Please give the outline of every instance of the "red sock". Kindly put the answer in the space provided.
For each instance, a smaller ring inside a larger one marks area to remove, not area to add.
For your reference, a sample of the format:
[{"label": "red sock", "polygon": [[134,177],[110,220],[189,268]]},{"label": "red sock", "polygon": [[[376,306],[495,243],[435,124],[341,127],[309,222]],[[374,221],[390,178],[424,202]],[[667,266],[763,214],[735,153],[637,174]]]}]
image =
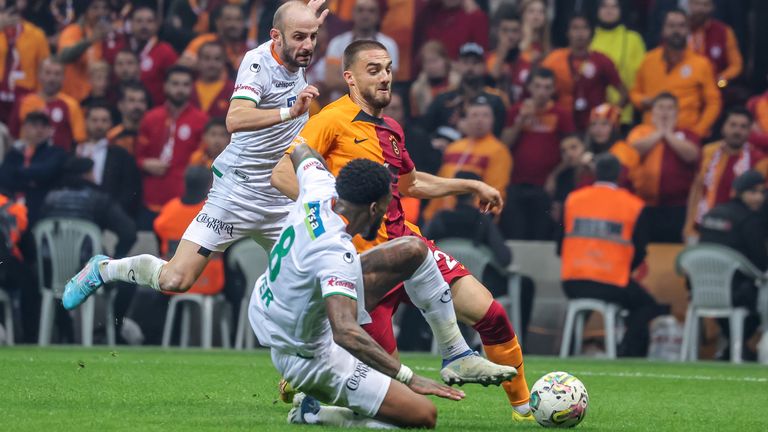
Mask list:
[{"label": "red sock", "polygon": [[473,327],[480,335],[483,345],[495,345],[504,343],[513,339],[515,335],[508,318],[505,310],[500,303],[494,300],[483,318],[476,323]]}]

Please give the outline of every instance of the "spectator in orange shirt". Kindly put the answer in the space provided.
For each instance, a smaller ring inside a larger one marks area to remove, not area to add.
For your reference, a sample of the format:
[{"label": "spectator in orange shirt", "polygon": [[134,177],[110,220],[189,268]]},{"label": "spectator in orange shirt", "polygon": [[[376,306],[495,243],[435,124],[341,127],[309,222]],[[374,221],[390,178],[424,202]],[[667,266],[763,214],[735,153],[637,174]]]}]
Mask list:
[{"label": "spectator in orange shirt", "polygon": [[198,77],[195,83],[191,103],[211,117],[225,117],[229,108],[229,100],[233,92],[234,82],[229,79],[226,70],[225,48],[218,42],[209,42],[202,45],[198,52]]},{"label": "spectator in orange shirt", "polygon": [[[467,136],[451,144],[446,148],[443,154],[443,163],[437,175],[446,178],[452,178],[460,171],[472,172],[480,176],[483,181],[504,193],[508,185],[513,165],[512,157],[507,147],[492,134],[493,120],[493,109],[485,97],[481,96],[468,104],[461,128]],[[422,214],[425,221],[429,221],[437,211],[454,208],[456,201],[454,197],[432,199]]]},{"label": "spectator in orange shirt", "polygon": [[231,135],[227,129],[225,120],[221,117],[214,117],[209,120],[205,127],[202,144],[190,157],[189,165],[194,165],[203,166],[208,169],[210,169],[214,161],[223,151],[230,142]]},{"label": "spectator in orange shirt", "polygon": [[542,61],[542,66],[549,68],[556,74],[556,91],[558,104],[564,109],[572,111],[574,116],[574,123],[577,130],[582,131],[587,130],[591,110],[606,101],[606,92],[608,84],[620,93],[618,105],[623,107],[627,99],[627,91],[613,62],[606,55],[589,49],[593,33],[593,27],[585,15],[574,15],[569,21],[567,36],[569,41],[569,47],[555,50]]},{"label": "spectator in orange shirt", "polygon": [[72,149],[74,143],[85,139],[85,130],[83,113],[78,102],[74,99],[61,92],[62,84],[64,77],[64,66],[51,57],[42,63],[39,75],[41,87],[39,93],[28,94],[16,102],[12,115],[9,128],[13,136],[18,137],[22,124],[29,113],[38,111],[45,112],[50,119],[53,127],[53,136],[52,141],[54,145],[68,151]]},{"label": "spectator in orange shirt", "polygon": [[205,33],[193,39],[185,49],[180,59],[180,63],[195,68],[203,45],[209,42],[218,42],[224,49],[227,72],[230,77],[234,77],[247,50],[245,29],[246,23],[243,9],[238,4],[222,4],[214,13],[216,33]]},{"label": "spectator in orange shirt", "polygon": [[548,214],[551,206],[549,197],[544,188],[547,177],[561,162],[560,143],[565,136],[574,132],[572,115],[554,103],[555,76],[550,69],[540,68],[532,71],[529,77],[527,89],[531,97],[513,106],[507,115],[506,127],[502,135],[502,140],[511,150],[516,166],[512,174],[507,194],[507,201],[499,225],[507,238],[534,240],[547,240],[551,238],[552,225]]},{"label": "spectator in orange shirt", "polygon": [[78,101],[82,101],[90,93],[91,87],[88,77],[88,67],[90,63],[109,57],[106,52],[116,48],[115,35],[109,20],[110,10],[107,0],[96,0],[89,3],[82,17],[76,22],[65,27],[58,40],[58,58],[66,65],[65,72],[65,79],[62,91]]},{"label": "spectator in orange shirt", "polygon": [[141,122],[135,152],[137,163],[143,173],[143,202],[145,208],[140,217],[139,226],[141,230],[152,226],[152,222],[163,205],[182,194],[184,173],[192,153],[199,148],[204,127],[208,120],[207,115],[190,104],[190,98],[193,86],[193,70],[176,64],[169,71],[164,85],[167,101],[147,112]]},{"label": "spectator in orange shirt", "polygon": [[15,101],[28,93],[36,91],[39,85],[38,74],[42,62],[50,56],[50,49],[44,33],[41,29],[28,21],[21,18],[18,6],[6,2],[0,12],[0,122],[8,124]]},{"label": "spectator in orange shirt", "polygon": [[764,176],[768,176],[768,160],[764,154],[749,142],[749,138],[753,120],[751,113],[743,107],[734,107],[727,112],[722,128],[722,140],[705,145],[702,152],[702,157],[697,177],[694,181],[689,194],[687,217],[684,235],[688,238],[697,236],[697,227],[704,215],[717,205],[727,202],[730,198],[731,190],[735,179],[749,170],[755,170]]},{"label": "spectator in orange shirt", "polygon": [[547,14],[547,9],[546,2],[542,0],[524,0],[520,5],[520,14],[522,21],[522,26],[523,38],[520,46],[522,53],[524,59],[532,64],[536,64],[548,54],[551,49],[551,37],[550,26]]},{"label": "spectator in orange shirt", "polygon": [[487,56],[486,63],[489,74],[496,82],[496,87],[504,91],[512,104],[522,101],[526,79],[531,69],[531,64],[523,58],[520,49],[522,38],[522,26],[520,18],[513,12],[513,8],[502,5],[496,13],[496,48]]},{"label": "spectator in orange shirt", "polygon": [[678,127],[689,130],[702,137],[709,135],[710,129],[720,113],[722,103],[709,60],[687,49],[687,40],[689,33],[687,16],[682,10],[676,9],[666,13],[662,33],[663,45],[652,50],[645,57],[636,76],[635,84],[630,93],[631,100],[636,107],[645,112],[644,122],[649,124],[651,115],[649,111],[656,96],[662,92],[671,92],[676,98],[679,106]]},{"label": "spectator in orange shirt", "polygon": [[695,53],[707,57],[712,65],[718,87],[723,88],[731,81],[741,74],[743,66],[743,60],[737,39],[732,28],[723,22],[712,17],[715,7],[714,0],[689,0],[688,4],[690,13],[691,33],[688,44]]},{"label": "spectator in orange shirt", "polygon": [[694,178],[700,157],[699,138],[694,134],[678,127],[678,102],[674,95],[667,93],[661,93],[653,101],[651,111],[651,123],[638,125],[630,133],[626,141],[640,154],[640,164],[632,175],[633,183],[638,196],[645,200],[651,228],[650,241],[654,242],[677,243],[681,242],[689,191]]},{"label": "spectator in orange shirt", "polygon": [[109,130],[107,134],[107,139],[113,144],[122,148],[132,155],[135,151],[136,140],[138,136],[139,125],[145,114],[148,108],[149,94],[142,84],[137,81],[132,82],[127,82],[121,85],[118,90],[118,102],[117,106],[120,113],[121,123]]},{"label": "spectator in orange shirt", "polygon": [[438,41],[432,40],[424,44],[420,51],[419,56],[422,67],[418,77],[410,89],[410,104],[412,117],[419,117],[425,114],[429,106],[437,95],[444,92],[458,87],[462,77],[453,67],[450,59],[442,43]]}]

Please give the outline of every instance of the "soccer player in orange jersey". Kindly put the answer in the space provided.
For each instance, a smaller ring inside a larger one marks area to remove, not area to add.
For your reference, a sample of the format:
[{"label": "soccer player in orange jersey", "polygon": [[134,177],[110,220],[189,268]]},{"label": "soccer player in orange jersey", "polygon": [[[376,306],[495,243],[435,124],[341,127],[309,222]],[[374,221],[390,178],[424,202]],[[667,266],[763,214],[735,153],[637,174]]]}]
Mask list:
[{"label": "soccer player in orange jersey", "polygon": [[[441,178],[417,171],[404,145],[403,132],[399,124],[382,112],[391,99],[391,59],[385,47],[378,42],[362,40],[351,43],[346,49],[343,58],[344,79],[349,89],[349,95],[339,99],[311,118],[293,144],[305,143],[319,152],[326,160],[330,171],[335,175],[350,161],[357,158],[366,158],[386,165],[392,174],[392,200],[388,207],[385,222],[380,228],[376,239],[368,242],[357,236],[354,241],[359,253],[394,238],[413,235],[421,238],[428,246],[445,280],[451,287],[457,317],[477,330],[480,334],[488,358],[495,363],[513,366],[519,370],[519,376],[503,385],[513,407],[513,419],[520,421],[532,420],[528,404],[529,392],[524,374],[521,348],[504,309],[492,296],[490,292],[456,260],[436,247],[434,243],[422,237],[417,227],[405,221],[400,201],[401,195],[425,199],[468,193],[476,193],[484,210],[498,211],[503,205],[499,191],[479,181]],[[395,354],[396,345],[391,322],[392,315],[401,301],[407,299],[403,287],[399,285],[394,287],[371,313],[373,322],[365,328],[388,352]],[[274,169],[271,184],[294,200],[298,194],[298,184],[289,158],[286,154]]]}]

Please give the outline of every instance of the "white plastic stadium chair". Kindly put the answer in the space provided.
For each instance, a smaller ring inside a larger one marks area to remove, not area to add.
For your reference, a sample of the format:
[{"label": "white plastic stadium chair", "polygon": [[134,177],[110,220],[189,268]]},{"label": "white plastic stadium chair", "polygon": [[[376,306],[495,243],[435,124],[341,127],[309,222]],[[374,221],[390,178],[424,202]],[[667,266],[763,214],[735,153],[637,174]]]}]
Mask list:
[{"label": "white plastic stadium chair", "polygon": [[446,238],[435,243],[439,248],[460,262],[480,281],[487,266],[492,266],[507,277],[508,285],[507,294],[495,299],[506,309],[520,343],[522,344],[522,315],[520,305],[521,301],[521,276],[516,272],[501,268],[495,264],[492,251],[484,245],[477,245],[471,240],[460,238]]},{"label": "white plastic stadium chair", "polygon": [[584,298],[567,300],[567,309],[560,349],[560,358],[568,357],[572,340],[574,345],[574,355],[580,354],[582,350],[582,343],[586,316],[586,312],[593,311],[599,312],[603,316],[604,322],[604,341],[606,357],[610,359],[616,359],[616,347],[620,341],[616,330],[617,326],[623,327],[622,310],[619,305],[595,299]]},{"label": "white plastic stadium chair", "polygon": [[223,348],[229,348],[229,321],[225,310],[228,304],[222,295],[184,294],[171,295],[165,320],[162,344],[164,348],[169,348],[177,309],[180,305],[182,314],[180,346],[186,349],[189,345],[191,326],[191,305],[198,305],[201,312],[201,348],[206,349],[212,349],[214,318],[214,310],[217,305],[221,308],[221,319],[219,323]]},{"label": "white plastic stadium chair", "polygon": [[4,306],[4,324],[6,335],[5,341],[7,346],[13,346],[14,342],[13,311],[11,298],[5,290],[0,289],[0,301]]},{"label": "white plastic stadium chair", "polygon": [[[49,218],[38,222],[33,229],[37,254],[38,279],[42,296],[40,324],[38,344],[45,347],[50,344],[55,311],[55,303],[60,301],[65,285],[69,279],[79,271],[84,264],[81,255],[83,245],[89,242],[92,246],[91,252],[93,255],[102,253],[101,230],[93,223],[79,219],[65,218]],[[92,296],[78,309],[81,315],[82,346],[92,346],[95,309],[95,297]],[[115,346],[115,329],[113,301],[115,294],[113,290],[107,294],[106,309],[106,329],[108,345]],[[46,279],[44,273],[44,244],[50,254],[51,271],[50,286],[46,286]],[[99,290],[100,295],[105,290]]]},{"label": "white plastic stadium chair", "polygon": [[230,247],[228,251],[227,260],[227,266],[232,269],[239,269],[244,275],[246,288],[244,296],[241,302],[235,340],[235,349],[240,350],[244,348],[250,349],[255,346],[255,337],[250,325],[248,317],[248,308],[252,292],[259,276],[264,273],[268,266],[268,256],[264,249],[257,243],[250,239],[243,239]]},{"label": "white plastic stadium chair", "polygon": [[678,273],[687,277],[691,287],[691,300],[687,309],[681,357],[681,361],[698,359],[698,346],[699,320],[704,317],[717,318],[729,318],[731,362],[738,363],[742,362],[743,329],[748,310],[742,307],[733,307],[731,285],[734,274],[739,271],[760,284],[764,284],[764,275],[745,257],[733,249],[717,244],[700,243],[686,248],[677,256],[676,269]]}]

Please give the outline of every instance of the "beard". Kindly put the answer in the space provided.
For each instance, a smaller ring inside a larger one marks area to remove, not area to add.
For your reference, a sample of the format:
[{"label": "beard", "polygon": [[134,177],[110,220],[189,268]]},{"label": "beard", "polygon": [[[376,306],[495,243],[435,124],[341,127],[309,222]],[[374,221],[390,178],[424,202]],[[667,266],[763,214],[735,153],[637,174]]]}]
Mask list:
[{"label": "beard", "polygon": [[[313,52],[309,50],[301,50],[297,51],[295,56],[291,53],[289,47],[284,44],[281,51],[282,57],[283,62],[287,64],[292,67],[298,68],[307,67],[311,63]],[[307,60],[303,61],[296,60],[298,56],[306,56]],[[284,36],[282,40],[286,40]]]},{"label": "beard", "polygon": [[669,36],[665,39],[665,43],[671,48],[677,50],[681,50],[685,48],[687,44],[687,38],[684,36],[676,33]]},{"label": "beard", "polygon": [[166,98],[169,103],[176,107],[180,107],[184,105],[188,102],[189,98],[189,95],[183,95],[179,96],[173,95],[166,95]]},{"label": "beard", "polygon": [[377,89],[372,92],[364,92],[362,95],[366,102],[371,106],[376,109],[382,109],[388,106],[391,100],[391,90],[385,94],[379,94],[378,91],[380,89]]},{"label": "beard", "polygon": [[383,221],[383,218],[380,218],[377,223],[371,225],[368,230],[364,233],[361,234],[361,236],[364,240],[368,241],[372,241],[376,239],[377,237],[378,231]]}]

